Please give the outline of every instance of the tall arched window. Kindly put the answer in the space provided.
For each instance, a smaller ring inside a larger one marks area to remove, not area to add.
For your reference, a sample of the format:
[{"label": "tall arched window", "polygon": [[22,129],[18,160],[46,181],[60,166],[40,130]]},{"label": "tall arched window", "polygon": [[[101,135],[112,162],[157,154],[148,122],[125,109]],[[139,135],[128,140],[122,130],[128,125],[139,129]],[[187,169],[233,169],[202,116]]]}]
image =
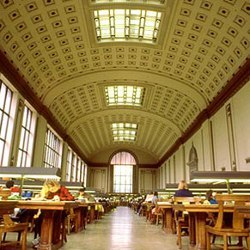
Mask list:
[{"label": "tall arched window", "polygon": [[133,166],[137,164],[136,163],[135,159],[130,153],[126,152],[120,152],[116,154],[115,154],[112,159],[111,161],[111,165],[113,165],[113,192],[120,193],[132,193],[133,187]]}]

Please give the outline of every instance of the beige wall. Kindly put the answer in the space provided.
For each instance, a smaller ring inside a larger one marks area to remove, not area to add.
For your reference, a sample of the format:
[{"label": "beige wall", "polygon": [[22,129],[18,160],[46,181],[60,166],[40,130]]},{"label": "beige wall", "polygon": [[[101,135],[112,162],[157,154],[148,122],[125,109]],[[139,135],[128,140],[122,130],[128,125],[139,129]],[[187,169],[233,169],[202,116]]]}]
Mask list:
[{"label": "beige wall", "polygon": [[108,190],[108,185],[107,187],[108,181],[108,179],[107,168],[99,167],[101,168],[88,168],[87,181],[87,186],[89,187],[96,188],[98,191],[103,192],[107,192]]},{"label": "beige wall", "polygon": [[[228,128],[228,122],[226,113],[226,105],[230,104],[231,108],[234,143],[236,158],[236,169],[239,171],[249,170],[250,166],[250,162],[248,163],[246,160],[248,157],[250,161],[250,103],[249,99],[250,95],[250,82],[249,82],[233,97],[212,117],[201,125],[201,127],[184,145],[185,162],[182,161],[183,157],[182,147],[175,152],[176,170],[176,182],[182,179],[186,179],[189,183],[189,168],[187,164],[189,159],[189,152],[193,143],[197,151],[198,157],[198,170],[202,171],[205,170],[213,170],[220,171],[223,167],[227,170],[232,170],[232,161],[230,160],[229,137],[230,132]],[[161,168],[167,168],[166,174],[171,176],[166,176],[165,179],[167,183],[173,183],[173,174],[172,168],[173,156],[172,156],[162,164]],[[160,183],[159,189],[165,187],[165,183]],[[171,172],[168,171],[169,161]]]},{"label": "beige wall", "polygon": [[145,192],[147,193],[157,188],[157,171],[156,169],[152,169],[142,168],[143,169],[139,169],[139,192],[141,193]]},{"label": "beige wall", "polygon": [[[90,187],[94,188],[102,192],[110,192],[112,184],[112,182],[110,185],[110,180],[109,175],[108,168],[102,167],[89,167],[88,170],[88,177],[87,186]],[[156,189],[159,184],[159,182],[157,186],[157,169],[145,168],[140,168],[138,172],[138,181],[136,180],[134,181],[134,185],[137,186],[138,184],[138,192],[148,192],[153,190]]]}]

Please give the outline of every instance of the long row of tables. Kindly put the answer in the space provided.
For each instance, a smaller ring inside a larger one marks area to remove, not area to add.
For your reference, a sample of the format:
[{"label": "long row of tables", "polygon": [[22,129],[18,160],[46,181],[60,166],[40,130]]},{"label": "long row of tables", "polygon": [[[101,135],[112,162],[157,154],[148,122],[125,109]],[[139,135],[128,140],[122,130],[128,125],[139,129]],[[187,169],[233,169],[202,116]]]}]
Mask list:
[{"label": "long row of tables", "polygon": [[[205,232],[206,220],[208,216],[208,213],[218,213],[218,205],[216,204],[207,205],[203,204],[170,204],[172,203],[159,203],[158,206],[162,209],[163,213],[163,229],[168,233],[174,233],[173,222],[173,210],[184,211],[189,212],[190,222],[189,243],[191,247],[194,247],[194,249],[205,250],[206,248],[206,234]],[[232,205],[226,205],[226,212],[232,212],[236,209],[246,218],[250,218],[250,204],[245,205],[247,206],[237,207],[236,208]]]},{"label": "long row of tables", "polygon": [[0,215],[13,213],[14,208],[18,208],[32,210],[36,210],[41,209],[43,213],[43,217],[41,230],[40,243],[38,249],[41,250],[49,250],[56,249],[60,248],[63,244],[63,239],[60,237],[61,233],[61,224],[63,211],[68,210],[72,208],[74,209],[79,222],[80,227],[83,223],[82,213],[83,213],[82,209],[88,209],[90,206],[90,220],[92,221],[94,216],[95,206],[99,203],[89,203],[74,201],[48,201],[26,200],[0,200]]}]

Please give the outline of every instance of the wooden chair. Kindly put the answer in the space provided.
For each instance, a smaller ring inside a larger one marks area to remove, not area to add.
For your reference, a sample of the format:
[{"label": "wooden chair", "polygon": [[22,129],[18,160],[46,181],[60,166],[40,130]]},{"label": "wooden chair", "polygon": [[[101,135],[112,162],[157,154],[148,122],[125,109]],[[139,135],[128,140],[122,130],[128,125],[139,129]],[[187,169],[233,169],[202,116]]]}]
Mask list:
[{"label": "wooden chair", "polygon": [[68,235],[71,233],[72,228],[74,228],[74,232],[78,232],[78,219],[75,213],[73,208],[70,208],[69,210],[69,214],[67,215],[66,220],[67,231]]},{"label": "wooden chair", "polygon": [[155,215],[156,217],[156,224],[157,226],[160,222],[161,220],[162,222],[163,217],[163,213],[162,209],[161,209],[158,207],[156,207]]},{"label": "wooden chair", "polygon": [[[177,238],[177,244],[180,250],[182,247],[182,238],[180,237],[185,236],[181,234],[183,230],[188,230],[189,232],[189,225],[190,225],[189,221],[189,217],[187,212],[181,212],[177,210],[175,210],[174,213],[174,227],[176,228]],[[174,197],[174,204],[190,204],[199,202],[199,198],[195,197]]]},{"label": "wooden chair", "polygon": [[[9,214],[5,214],[4,216],[3,214],[3,224],[0,225],[0,250],[1,248],[1,247],[15,245],[15,246],[19,245],[21,246],[21,250],[26,250],[27,235],[28,229],[28,223],[16,223],[10,218]],[[21,234],[21,238],[15,241],[3,241],[2,239],[4,234],[9,232],[20,232]]]},{"label": "wooden chair", "polygon": [[152,217],[151,214],[152,216],[151,210],[152,212],[152,205],[153,207],[152,203],[147,203],[145,204],[147,208],[146,209],[146,221],[150,221]]},{"label": "wooden chair", "polygon": [[143,216],[145,216],[146,218],[147,212],[147,206],[146,205],[142,203],[141,205],[140,214],[138,215]]},{"label": "wooden chair", "polygon": [[[240,215],[235,208],[236,206],[241,205],[245,205],[245,202],[250,201],[250,195],[245,195],[223,194],[216,195],[216,200],[218,201],[219,209],[218,217],[216,222],[214,226],[207,225],[206,230],[207,250],[211,250],[211,245],[215,244],[210,238],[216,236],[222,237],[223,241],[222,244],[216,244],[216,246],[222,248],[223,250],[232,249],[243,249],[242,238],[246,238],[248,249],[250,249],[250,228],[244,228],[244,217]],[[235,207],[232,216],[232,225],[227,225],[225,226],[223,217],[224,218],[226,211],[226,207],[231,205]],[[238,237],[239,243],[233,246],[230,241],[229,242],[230,237]],[[225,203],[229,203],[226,206]]]}]

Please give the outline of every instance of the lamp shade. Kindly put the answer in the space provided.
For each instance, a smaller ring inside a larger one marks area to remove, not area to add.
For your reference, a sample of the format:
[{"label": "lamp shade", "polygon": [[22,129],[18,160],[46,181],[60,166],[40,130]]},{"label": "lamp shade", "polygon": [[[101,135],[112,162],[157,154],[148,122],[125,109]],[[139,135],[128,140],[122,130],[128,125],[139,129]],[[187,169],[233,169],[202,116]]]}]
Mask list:
[{"label": "lamp shade", "polygon": [[26,178],[37,179],[57,179],[59,180],[61,176],[61,170],[58,168],[54,168],[34,167],[0,167],[0,177],[15,178],[21,178],[28,179]]},{"label": "lamp shade", "polygon": [[248,171],[194,171],[190,173],[190,178],[191,182],[214,183],[226,182],[235,183],[250,183],[250,172]]}]

